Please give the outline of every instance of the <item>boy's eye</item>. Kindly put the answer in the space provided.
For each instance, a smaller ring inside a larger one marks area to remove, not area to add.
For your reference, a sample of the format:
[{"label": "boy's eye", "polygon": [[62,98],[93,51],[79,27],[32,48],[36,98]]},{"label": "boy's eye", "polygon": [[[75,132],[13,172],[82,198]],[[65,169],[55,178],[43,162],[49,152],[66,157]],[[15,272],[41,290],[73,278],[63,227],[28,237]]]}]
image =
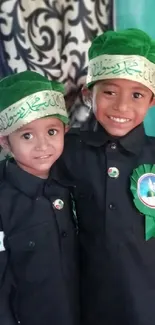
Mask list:
[{"label": "boy's eye", "polygon": [[111,96],[115,96],[115,92],[111,91],[104,91],[104,93]]},{"label": "boy's eye", "polygon": [[134,92],[133,94],[133,98],[137,98],[135,99],[139,98],[138,99],[143,97],[143,95],[137,92]]},{"label": "boy's eye", "polygon": [[48,134],[51,136],[56,135],[57,134],[57,130],[53,129],[49,129],[51,130],[48,130]]},{"label": "boy's eye", "polygon": [[30,133],[26,133],[22,135],[23,138],[27,140],[34,138],[32,137],[34,136]]}]

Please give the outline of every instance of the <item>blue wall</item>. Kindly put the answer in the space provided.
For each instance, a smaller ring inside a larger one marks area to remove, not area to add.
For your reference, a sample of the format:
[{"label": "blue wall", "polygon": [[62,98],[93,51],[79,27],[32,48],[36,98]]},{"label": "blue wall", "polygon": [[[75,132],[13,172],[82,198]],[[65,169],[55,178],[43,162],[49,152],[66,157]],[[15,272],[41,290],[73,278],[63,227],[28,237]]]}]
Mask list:
[{"label": "blue wall", "polygon": [[[113,21],[114,29],[116,30],[135,27],[143,30],[148,33],[151,37],[155,39],[155,0],[113,0]],[[155,136],[155,107],[154,107],[149,110],[144,122],[145,130],[148,135]]]}]

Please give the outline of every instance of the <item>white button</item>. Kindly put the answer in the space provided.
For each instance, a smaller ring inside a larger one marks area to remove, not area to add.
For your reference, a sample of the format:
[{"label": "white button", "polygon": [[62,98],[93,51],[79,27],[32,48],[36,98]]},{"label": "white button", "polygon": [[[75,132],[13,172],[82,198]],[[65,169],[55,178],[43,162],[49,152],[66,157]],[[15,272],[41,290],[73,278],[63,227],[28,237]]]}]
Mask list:
[{"label": "white button", "polygon": [[116,143],[111,143],[110,146],[111,149],[115,150],[117,147]]}]

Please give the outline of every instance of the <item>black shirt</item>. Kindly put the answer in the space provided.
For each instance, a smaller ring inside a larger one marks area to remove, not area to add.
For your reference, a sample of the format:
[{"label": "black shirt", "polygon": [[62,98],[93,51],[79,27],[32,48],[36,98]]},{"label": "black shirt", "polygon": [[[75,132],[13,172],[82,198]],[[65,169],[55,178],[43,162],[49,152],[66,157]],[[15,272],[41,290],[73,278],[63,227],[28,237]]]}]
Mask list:
[{"label": "black shirt", "polygon": [[[12,325],[13,319],[21,321],[21,325],[62,325],[60,324],[73,325],[78,324],[79,311],[78,288],[78,264],[77,237],[73,216],[70,194],[66,184],[60,174],[56,164],[51,168],[51,175],[48,180],[44,180],[27,173],[21,169],[13,162],[3,162],[0,166],[0,213],[1,227],[0,231],[5,233],[4,242],[5,250],[0,250],[0,325]],[[56,200],[61,200],[59,205]]]},{"label": "black shirt", "polygon": [[[110,136],[100,127],[97,132],[89,131],[78,132],[74,131],[66,136],[65,150],[63,155],[59,162],[62,168],[61,161],[66,167],[64,171],[69,179],[77,185],[74,191],[77,209],[79,228],[79,235],[81,251],[82,315],[84,325],[155,325],[155,238],[145,241],[144,232],[145,217],[136,208],[133,201],[133,197],[130,188],[130,177],[134,169],[143,164],[151,164],[155,163],[155,138],[146,137],[142,124],[122,138],[114,138]],[[113,178],[108,175],[108,169],[115,166],[119,172],[118,178]]]}]

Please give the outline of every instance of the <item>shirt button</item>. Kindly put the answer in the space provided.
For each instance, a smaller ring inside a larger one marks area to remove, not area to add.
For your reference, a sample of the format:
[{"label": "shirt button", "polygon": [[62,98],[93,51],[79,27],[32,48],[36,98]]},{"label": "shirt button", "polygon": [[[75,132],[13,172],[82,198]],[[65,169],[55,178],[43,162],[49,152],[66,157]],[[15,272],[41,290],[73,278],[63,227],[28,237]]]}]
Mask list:
[{"label": "shirt button", "polygon": [[115,210],[116,208],[116,206],[112,203],[109,204],[109,209],[111,210]]},{"label": "shirt button", "polygon": [[62,237],[65,238],[67,237],[67,232],[63,231],[61,234]]},{"label": "shirt button", "polygon": [[116,143],[111,143],[110,148],[113,150],[115,150],[117,147]]},{"label": "shirt button", "polygon": [[34,248],[35,246],[35,242],[33,241],[29,241],[29,246],[30,248]]}]

